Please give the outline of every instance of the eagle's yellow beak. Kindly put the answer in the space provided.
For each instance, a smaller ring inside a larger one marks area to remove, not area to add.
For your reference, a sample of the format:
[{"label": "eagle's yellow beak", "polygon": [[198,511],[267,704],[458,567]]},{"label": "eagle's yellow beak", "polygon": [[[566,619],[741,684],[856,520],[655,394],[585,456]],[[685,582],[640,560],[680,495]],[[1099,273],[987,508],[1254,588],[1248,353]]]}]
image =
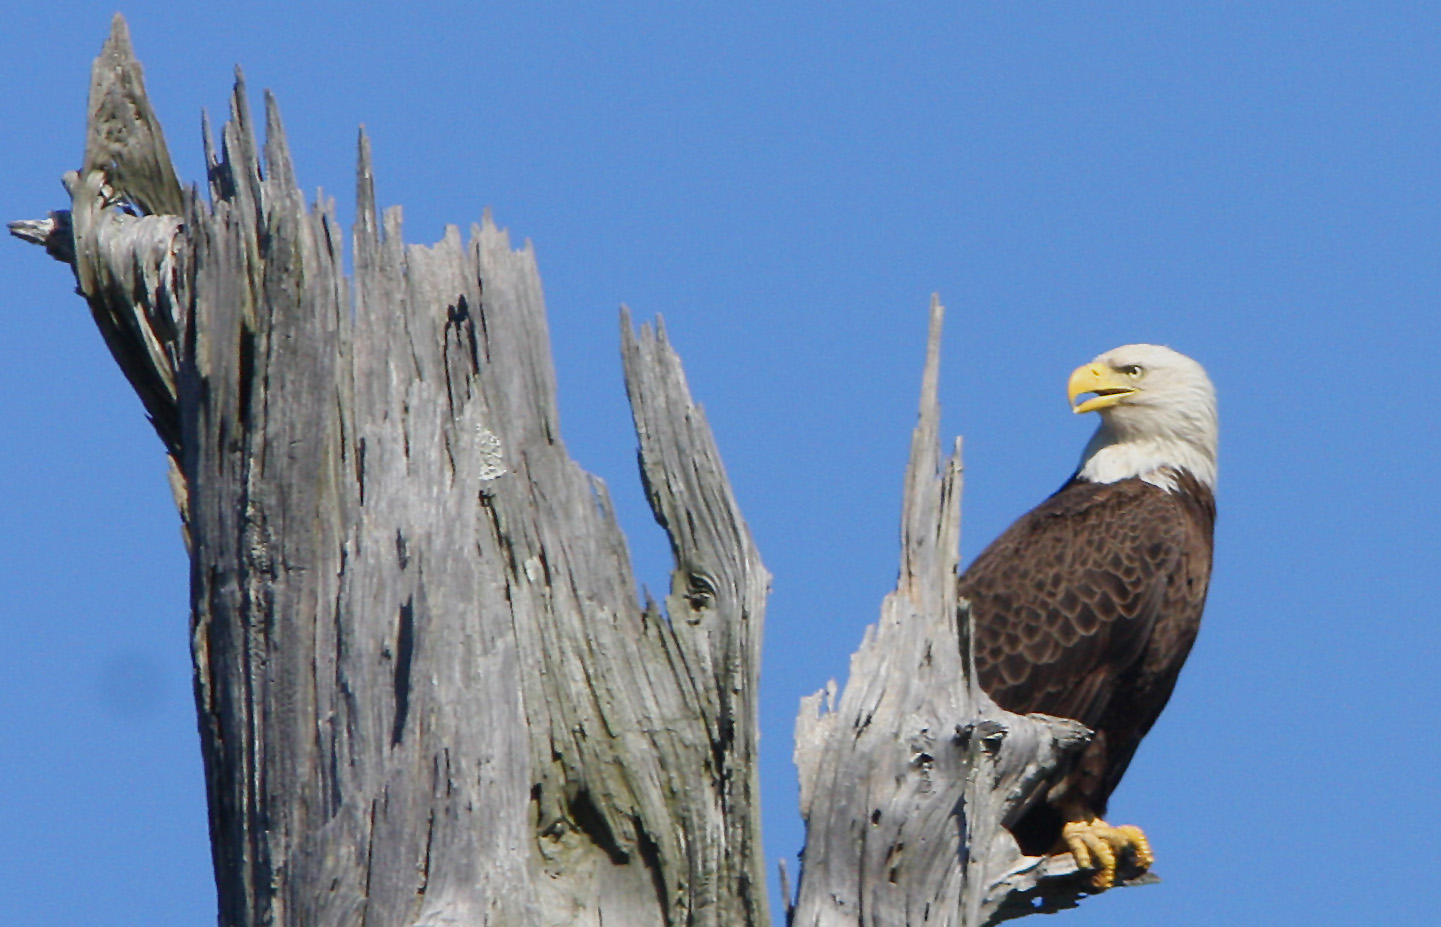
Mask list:
[{"label": "eagle's yellow beak", "polygon": [[[1068,384],[1068,398],[1076,414],[1095,411],[1115,405],[1138,390],[1126,375],[1104,364],[1090,363],[1077,368],[1071,375]],[[1077,397],[1088,392],[1096,395],[1076,405]]]}]

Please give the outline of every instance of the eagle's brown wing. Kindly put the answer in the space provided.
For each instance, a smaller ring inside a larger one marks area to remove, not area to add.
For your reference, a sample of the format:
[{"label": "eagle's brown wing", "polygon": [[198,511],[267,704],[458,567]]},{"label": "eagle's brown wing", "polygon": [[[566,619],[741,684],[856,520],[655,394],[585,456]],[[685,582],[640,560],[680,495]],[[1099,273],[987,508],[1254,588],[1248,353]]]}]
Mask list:
[{"label": "eagle's brown wing", "polygon": [[[1137,742],[1167,699],[1180,663],[1189,651],[1204,599],[1205,575],[1201,578],[1200,600],[1191,607],[1178,600],[1176,582],[1188,569],[1195,530],[1185,499],[1137,479],[1104,484],[1074,480],[1019,520],[981,554],[960,579],[960,594],[971,601],[974,616],[976,665],[982,687],[1003,707],[1018,713],[1039,712],[1073,718],[1095,729],[1120,706],[1116,699],[1159,698],[1159,704],[1126,706],[1136,731],[1114,732]],[[1164,692],[1134,690],[1143,666],[1170,676]],[[1205,525],[1205,574],[1209,574],[1209,524]],[[1173,651],[1169,654],[1147,653],[1153,641]]]}]

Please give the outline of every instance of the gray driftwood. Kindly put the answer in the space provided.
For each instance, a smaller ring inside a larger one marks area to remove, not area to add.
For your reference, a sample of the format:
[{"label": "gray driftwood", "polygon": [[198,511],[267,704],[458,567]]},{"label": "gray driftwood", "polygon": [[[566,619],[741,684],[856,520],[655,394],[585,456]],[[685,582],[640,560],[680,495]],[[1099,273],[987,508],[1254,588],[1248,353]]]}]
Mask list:
[{"label": "gray driftwood", "polygon": [[[347,237],[323,196],[309,209],[296,184],[277,107],[267,95],[262,144],[239,79],[218,141],[205,126],[208,198],[180,186],[119,16],[93,73],[84,165],[65,177],[71,207],[10,228],[74,268],[81,295],[164,444],[191,559],[192,641],[221,925],[580,925],[766,927],[757,797],[757,670],[768,577],[733,498],[709,430],[662,329],[621,322],[622,352],[647,493],[676,557],[665,608],[637,603],[629,557],[603,485],[572,462],[560,437],[544,307],[535,259],[489,220],[427,248],[403,244],[400,210],[377,211],[367,141],[359,140],[356,226]],[[801,924],[977,924],[1072,903],[1085,890],[1068,861],[1022,859],[1003,827],[1062,752],[1088,736],[1073,723],[1003,714],[968,682],[966,611],[954,600],[960,460],[939,461],[936,389],[941,309],[935,305],[921,409],[906,485],[901,580],[853,661],[851,680],[834,711],[809,698],[797,726],[796,756],[809,835],[793,918]],[[342,272],[346,237],[352,242],[353,280]]]},{"label": "gray driftwood", "polygon": [[676,571],[665,609],[638,605],[629,557],[603,485],[571,461],[560,438],[540,281],[531,249],[515,250],[491,221],[426,248],[403,245],[399,209],[377,215],[367,145],[360,142],[353,283],[342,272],[343,233],[324,199],[311,211],[297,190],[277,108],[267,97],[263,153],[238,80],[229,122],[207,152],[210,201],[179,188],[120,19],[94,70],[86,164],[67,178],[72,210],[15,229],[73,263],[81,292],[171,455],[192,557],[193,653],[222,924],[766,925],[755,764],[757,667],[768,577],[732,497],[716,449],[662,330],[623,324],[623,353],[647,490],[675,551]]}]

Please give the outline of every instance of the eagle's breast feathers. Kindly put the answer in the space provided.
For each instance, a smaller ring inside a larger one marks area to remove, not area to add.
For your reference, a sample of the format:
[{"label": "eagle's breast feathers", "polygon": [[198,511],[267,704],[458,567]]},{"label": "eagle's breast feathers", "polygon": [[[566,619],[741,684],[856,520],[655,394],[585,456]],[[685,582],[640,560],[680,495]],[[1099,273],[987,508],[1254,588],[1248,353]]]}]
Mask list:
[{"label": "eagle's breast feathers", "polygon": [[1199,628],[1210,575],[1214,500],[1210,490],[1184,471],[1176,477],[1177,488],[1169,491],[1135,477],[1109,484],[1075,479],[1015,523],[978,558],[960,580],[960,594],[970,602],[974,617],[976,666],[982,687],[1005,709],[1021,713],[1037,712],[1075,719],[1106,734],[1105,771],[1091,800],[1099,813],[1136,748],[1163,708]]}]

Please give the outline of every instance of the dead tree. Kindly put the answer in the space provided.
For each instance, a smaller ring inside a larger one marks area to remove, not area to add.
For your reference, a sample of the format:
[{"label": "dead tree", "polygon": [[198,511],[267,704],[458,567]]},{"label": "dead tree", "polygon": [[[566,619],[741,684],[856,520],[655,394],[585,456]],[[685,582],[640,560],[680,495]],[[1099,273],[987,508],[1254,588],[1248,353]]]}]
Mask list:
[{"label": "dead tree", "polygon": [[[561,439],[540,281],[531,249],[516,250],[490,220],[429,247],[404,245],[399,209],[377,212],[367,140],[359,140],[352,279],[343,274],[344,234],[327,199],[308,208],[297,187],[277,106],[267,94],[263,150],[239,78],[218,144],[205,126],[208,198],[179,183],[119,16],[93,72],[84,165],[65,177],[71,207],[10,228],[74,268],[79,291],[163,442],[190,555],[194,674],[221,925],[767,925],[756,766],[757,671],[768,576],[734,500],[712,437],[660,324],[635,331],[622,312],[622,353],[647,495],[676,561],[665,605],[638,604],[627,550],[603,485],[572,462]],[[906,481],[901,580],[852,663],[852,679],[833,712],[808,699],[796,729],[807,842],[794,918],[800,924],[977,924],[1070,904],[1086,890],[1067,859],[1023,859],[1004,829],[1064,751],[1089,736],[1074,723],[1002,713],[969,681],[967,611],[954,599],[960,480],[958,455],[940,466],[936,393],[941,310],[935,304],[921,410]]]}]

